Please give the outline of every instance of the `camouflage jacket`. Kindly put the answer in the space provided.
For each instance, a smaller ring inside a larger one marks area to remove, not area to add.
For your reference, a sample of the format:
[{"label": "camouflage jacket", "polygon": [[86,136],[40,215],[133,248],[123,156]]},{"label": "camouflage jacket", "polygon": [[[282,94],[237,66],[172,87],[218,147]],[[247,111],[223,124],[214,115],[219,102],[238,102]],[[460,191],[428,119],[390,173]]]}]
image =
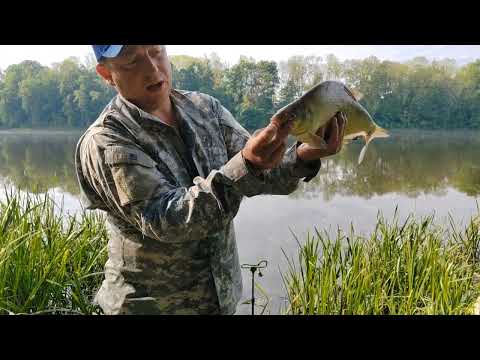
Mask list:
[{"label": "camouflage jacket", "polygon": [[75,160],[82,202],[86,209],[98,209],[106,211],[109,236],[108,260],[105,266],[105,278],[95,298],[106,314],[234,314],[242,293],[242,283],[233,220],[238,211],[242,198],[262,194],[289,194],[297,188],[300,179],[315,176],[320,168],[320,161],[308,165],[297,160],[295,144],[288,150],[279,168],[259,174],[253,174],[240,153],[250,135],[216,99],[202,93],[171,90],[171,99],[179,121],[179,131],[137,107],[118,94],[80,139],[76,151]]}]

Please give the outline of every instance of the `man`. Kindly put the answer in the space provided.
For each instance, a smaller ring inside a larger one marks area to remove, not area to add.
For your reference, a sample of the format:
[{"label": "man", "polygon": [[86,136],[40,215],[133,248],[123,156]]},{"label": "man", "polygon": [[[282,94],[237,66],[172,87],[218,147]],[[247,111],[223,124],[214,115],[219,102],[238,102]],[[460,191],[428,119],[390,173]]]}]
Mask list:
[{"label": "man", "polygon": [[343,114],[335,116],[326,132],[329,145],[328,150],[315,150],[304,144],[298,144],[285,151],[290,124],[280,124],[276,119],[252,138],[217,100],[205,94],[172,89],[171,68],[164,45],[93,45],[98,64],[96,70],[103,79],[117,90],[118,94],[79,140],[76,153],[76,167],[83,201],[87,209],[106,210],[109,235],[108,260],[105,266],[105,278],[95,300],[106,314],[234,314],[242,293],[242,283],[233,223],[243,197],[261,194],[289,194],[297,188],[300,179],[310,180],[320,170],[320,158],[337,153],[340,149],[346,120]]}]

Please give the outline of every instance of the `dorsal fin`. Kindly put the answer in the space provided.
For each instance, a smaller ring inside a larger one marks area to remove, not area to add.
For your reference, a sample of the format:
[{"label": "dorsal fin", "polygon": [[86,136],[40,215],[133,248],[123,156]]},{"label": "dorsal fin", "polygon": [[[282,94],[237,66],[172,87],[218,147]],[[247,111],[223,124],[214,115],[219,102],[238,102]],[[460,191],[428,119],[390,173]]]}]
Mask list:
[{"label": "dorsal fin", "polygon": [[356,101],[358,102],[359,101],[363,98],[364,95],[357,89],[350,89],[346,86],[344,86],[345,91]]},{"label": "dorsal fin", "polygon": [[362,99],[364,96],[363,92],[362,94],[358,89],[353,89],[351,90],[356,100],[358,101],[362,100]]}]

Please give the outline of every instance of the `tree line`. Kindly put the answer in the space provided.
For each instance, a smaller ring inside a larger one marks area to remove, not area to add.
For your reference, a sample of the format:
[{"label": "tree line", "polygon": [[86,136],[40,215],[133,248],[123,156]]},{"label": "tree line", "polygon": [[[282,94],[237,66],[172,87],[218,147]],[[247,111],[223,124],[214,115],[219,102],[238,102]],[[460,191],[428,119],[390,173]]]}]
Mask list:
[{"label": "tree line", "polygon": [[[243,126],[250,130],[264,126],[276,110],[292,101],[318,82],[329,80],[340,80],[364,94],[361,102],[380,125],[389,128],[450,129],[457,128],[480,129],[480,60],[459,67],[452,59],[430,61],[422,56],[406,62],[381,61],[375,57],[358,60],[341,61],[332,54],[324,58],[313,56],[294,56],[285,61],[258,61],[244,56],[236,64],[229,66],[215,54],[202,58],[196,58],[188,56],[171,56],[174,88],[204,92],[218,98]],[[73,57],[48,67],[34,61],[27,61],[10,66],[4,71],[0,71],[0,128],[31,127],[84,128],[94,121],[103,108],[115,94],[114,89],[106,85],[95,72],[95,61],[91,56],[83,62]]]}]

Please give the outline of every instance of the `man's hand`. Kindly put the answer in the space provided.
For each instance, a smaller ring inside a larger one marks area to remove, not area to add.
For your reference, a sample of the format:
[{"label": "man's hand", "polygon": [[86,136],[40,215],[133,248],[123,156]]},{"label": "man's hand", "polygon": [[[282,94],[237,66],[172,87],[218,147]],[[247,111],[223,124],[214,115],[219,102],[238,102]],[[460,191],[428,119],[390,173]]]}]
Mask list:
[{"label": "man's hand", "polygon": [[246,144],[242,151],[243,156],[254,168],[259,170],[272,169],[278,166],[281,162],[284,156],[286,148],[286,139],[291,128],[292,122],[281,124],[276,118],[272,118],[270,124],[265,128],[254,134]]},{"label": "man's hand", "polygon": [[300,145],[297,149],[297,155],[301,160],[306,162],[320,159],[329,156],[337,154],[341,150],[343,142],[344,134],[347,121],[346,115],[343,113],[337,113],[329,122],[328,124],[317,131],[316,135],[323,137],[327,144],[327,149],[315,149],[305,143]]}]

